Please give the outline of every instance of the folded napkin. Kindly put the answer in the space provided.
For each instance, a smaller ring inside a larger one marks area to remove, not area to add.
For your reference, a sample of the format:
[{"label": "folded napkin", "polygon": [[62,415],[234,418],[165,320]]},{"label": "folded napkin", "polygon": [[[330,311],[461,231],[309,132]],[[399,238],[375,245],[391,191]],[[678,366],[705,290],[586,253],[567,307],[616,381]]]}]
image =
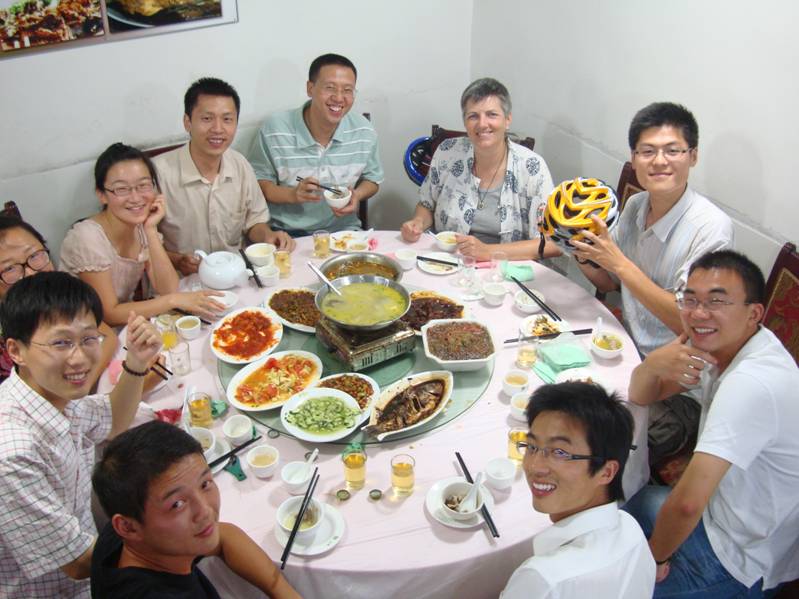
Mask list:
[{"label": "folded napkin", "polygon": [[216,419],[220,417],[227,411],[228,407],[227,403],[223,400],[217,399],[212,399],[211,406],[212,418]]},{"label": "folded napkin", "polygon": [[582,347],[566,343],[541,344],[538,350],[538,359],[532,369],[545,383],[550,384],[556,382],[557,377],[562,371],[574,368],[584,367],[590,363],[590,358]]},{"label": "folded napkin", "polygon": [[550,384],[555,383],[558,372],[554,370],[542,360],[537,360],[533,366],[533,370],[545,384]]},{"label": "folded napkin", "polygon": [[512,280],[511,277],[514,277],[520,281],[529,281],[534,279],[534,272],[532,266],[526,265],[513,264],[508,261],[502,263],[501,268],[502,273],[505,279]]},{"label": "folded napkin", "polygon": [[478,269],[492,268],[492,263],[489,261],[483,261],[479,262],[475,262],[475,268]]}]

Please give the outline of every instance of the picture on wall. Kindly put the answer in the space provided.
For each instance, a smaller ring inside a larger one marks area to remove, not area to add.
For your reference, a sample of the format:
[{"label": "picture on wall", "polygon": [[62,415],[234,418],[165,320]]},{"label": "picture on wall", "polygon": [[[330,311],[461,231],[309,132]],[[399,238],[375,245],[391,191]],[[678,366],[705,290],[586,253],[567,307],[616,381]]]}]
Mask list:
[{"label": "picture on wall", "polygon": [[133,31],[145,28],[159,27],[192,21],[222,17],[222,0],[106,0],[107,7],[109,31],[114,33],[126,31]]},{"label": "picture on wall", "polygon": [[101,0],[0,0],[0,49],[5,52],[50,45],[86,38],[105,35],[101,7]]}]

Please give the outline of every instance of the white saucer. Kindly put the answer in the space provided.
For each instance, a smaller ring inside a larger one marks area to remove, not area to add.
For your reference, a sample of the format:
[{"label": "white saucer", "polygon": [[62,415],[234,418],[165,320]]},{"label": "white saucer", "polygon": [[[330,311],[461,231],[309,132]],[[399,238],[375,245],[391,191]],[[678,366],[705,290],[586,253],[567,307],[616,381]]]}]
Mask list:
[{"label": "white saucer", "polygon": [[449,262],[454,264],[452,266],[448,265],[444,265],[436,263],[426,262],[417,258],[417,265],[419,269],[429,274],[438,275],[448,275],[458,271],[461,267],[456,264],[457,258],[454,254],[443,252],[426,252],[420,256],[432,258]]},{"label": "white saucer", "polygon": [[[321,554],[333,548],[342,539],[345,529],[345,520],[339,511],[335,507],[322,503],[323,515],[317,533],[313,538],[307,541],[301,541],[295,538],[290,553],[297,555],[310,556]],[[276,525],[274,529],[276,539],[281,547],[285,547],[288,541],[289,534],[284,531],[281,527]]]},{"label": "white saucer", "polygon": [[[429,514],[435,519],[442,524],[453,528],[464,529],[472,528],[479,525],[483,524],[484,520],[481,514],[477,514],[466,520],[455,520],[444,511],[442,493],[445,487],[455,482],[464,482],[465,478],[458,476],[437,481],[430,489],[427,494],[425,502],[425,506]],[[494,505],[493,497],[490,491],[481,483],[480,488],[484,500],[484,504],[490,511]]]},{"label": "white saucer", "polygon": [[[228,441],[220,436],[216,438],[216,447],[213,456],[208,461],[209,463],[217,459],[232,449]],[[211,470],[214,475],[222,470],[223,470],[228,463],[229,459],[215,466]]]}]

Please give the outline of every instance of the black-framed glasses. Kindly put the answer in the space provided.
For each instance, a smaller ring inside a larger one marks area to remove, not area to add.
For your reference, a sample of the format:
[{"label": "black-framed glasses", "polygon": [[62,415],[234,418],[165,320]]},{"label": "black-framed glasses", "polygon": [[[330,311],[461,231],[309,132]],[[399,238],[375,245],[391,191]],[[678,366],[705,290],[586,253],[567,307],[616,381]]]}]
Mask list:
[{"label": "black-framed glasses", "polygon": [[12,285],[24,277],[26,267],[37,272],[46,267],[50,262],[49,250],[45,249],[41,249],[31,254],[24,263],[17,263],[6,266],[0,273],[0,278],[6,285]]},{"label": "black-framed glasses", "polygon": [[96,351],[106,336],[99,334],[95,335],[88,335],[83,337],[77,342],[70,338],[57,339],[48,343],[43,343],[32,341],[29,343],[42,347],[48,348],[56,352],[71,356],[77,346],[80,346],[83,351]]},{"label": "black-framed glasses", "polygon": [[574,454],[558,448],[540,447],[524,441],[516,441],[516,447],[519,452],[531,457],[540,453],[544,459],[551,459],[558,462],[585,460],[604,461],[607,459],[601,456]]},{"label": "black-framed glasses", "polygon": [[138,183],[134,186],[122,185],[117,186],[112,189],[103,187],[105,191],[111,193],[119,198],[126,198],[132,195],[134,188],[138,193],[143,194],[151,193],[155,189],[154,180],[146,180]]},{"label": "black-framed glasses", "polygon": [[[693,311],[701,306],[706,312],[717,312],[728,306],[736,305],[738,303],[730,301],[718,296],[712,296],[705,300],[700,300],[692,295],[687,295],[682,291],[675,292],[675,298],[678,308],[682,311]],[[743,302],[743,305],[748,305],[753,302]]]},{"label": "black-framed glasses", "polygon": [[646,146],[639,149],[633,150],[633,153],[640,158],[647,161],[652,160],[662,152],[665,159],[672,161],[680,158],[693,149],[692,147],[685,148],[673,147],[671,146],[660,148]]}]

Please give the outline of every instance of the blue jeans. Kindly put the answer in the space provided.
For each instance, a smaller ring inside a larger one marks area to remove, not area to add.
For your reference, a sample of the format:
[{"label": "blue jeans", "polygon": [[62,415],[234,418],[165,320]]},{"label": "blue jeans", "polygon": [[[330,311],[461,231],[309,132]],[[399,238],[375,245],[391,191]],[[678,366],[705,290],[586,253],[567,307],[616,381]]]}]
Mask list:
[{"label": "blue jeans", "polygon": [[[664,598],[695,599],[757,599],[771,597],[776,590],[764,592],[762,588],[762,579],[756,582],[751,588],[747,588],[728,573],[716,556],[709,541],[702,520],[696,528],[672,556],[669,575],[660,583],[656,584],[653,598],[658,599]],[[622,508],[633,516],[638,522],[647,538],[651,536],[657,515],[671,488],[660,486],[647,486],[642,489]]]}]

